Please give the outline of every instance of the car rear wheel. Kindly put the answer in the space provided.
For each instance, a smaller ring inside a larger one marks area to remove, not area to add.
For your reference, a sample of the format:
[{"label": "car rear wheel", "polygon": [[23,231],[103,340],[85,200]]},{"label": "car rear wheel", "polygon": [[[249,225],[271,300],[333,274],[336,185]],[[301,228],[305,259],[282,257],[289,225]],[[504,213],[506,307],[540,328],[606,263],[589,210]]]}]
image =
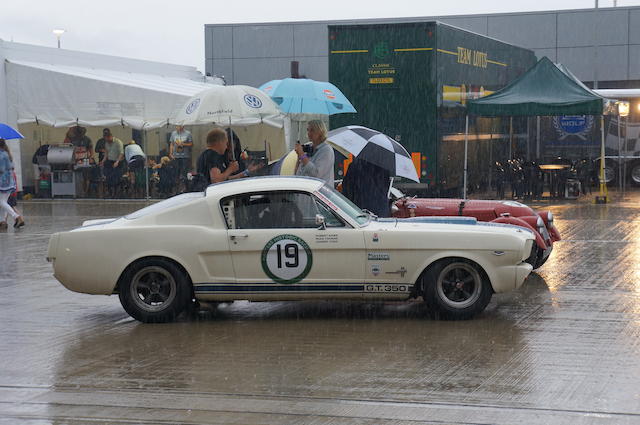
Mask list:
[{"label": "car rear wheel", "polygon": [[427,271],[423,277],[423,297],[426,304],[436,317],[451,320],[462,320],[469,319],[484,310],[492,298],[492,288],[489,281],[484,272],[477,264],[461,259],[449,259],[438,262]]},{"label": "car rear wheel", "polygon": [[119,287],[119,296],[121,304],[127,313],[138,320],[147,323],[159,323],[172,321],[184,310],[190,299],[189,280],[183,271],[178,268],[174,263],[162,258],[140,260],[130,266],[122,276]]}]

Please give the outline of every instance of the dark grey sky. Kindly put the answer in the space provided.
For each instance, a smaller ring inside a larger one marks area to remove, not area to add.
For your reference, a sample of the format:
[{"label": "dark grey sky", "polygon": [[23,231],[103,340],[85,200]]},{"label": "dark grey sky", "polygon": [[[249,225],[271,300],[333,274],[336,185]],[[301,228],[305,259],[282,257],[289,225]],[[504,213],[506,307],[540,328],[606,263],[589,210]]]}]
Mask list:
[{"label": "dark grey sky", "polygon": [[[63,28],[67,32],[61,36],[62,48],[196,66],[200,70],[204,70],[204,24],[293,21],[450,15],[592,8],[596,5],[594,0],[526,0],[494,1],[463,0],[449,1],[417,0],[412,1],[398,0],[384,2],[368,0],[326,0],[315,2],[305,2],[289,0],[252,1],[234,0],[221,1],[203,0],[187,0],[167,2],[152,0],[111,0],[107,1],[41,0],[26,2],[4,0],[1,8],[0,38],[4,40],[55,47],[57,38],[51,33],[54,28]],[[640,5],[640,0],[619,0],[618,7]],[[599,7],[613,7],[613,0],[600,0]]]}]

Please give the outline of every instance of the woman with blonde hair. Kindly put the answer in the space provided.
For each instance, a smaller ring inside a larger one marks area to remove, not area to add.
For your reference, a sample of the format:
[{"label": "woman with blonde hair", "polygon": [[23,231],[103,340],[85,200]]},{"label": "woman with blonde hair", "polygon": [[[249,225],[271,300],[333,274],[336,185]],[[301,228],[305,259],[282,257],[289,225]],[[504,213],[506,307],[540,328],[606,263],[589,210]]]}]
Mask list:
[{"label": "woman with blonde hair", "polygon": [[295,150],[298,156],[297,175],[315,177],[325,180],[332,188],[334,184],[334,168],[335,156],[332,148],[328,143],[324,143],[327,138],[327,129],[323,121],[319,120],[313,120],[308,122],[307,129],[307,135],[311,143],[310,149],[298,143],[295,146]]},{"label": "woman with blonde hair", "polygon": [[3,216],[7,214],[11,216],[14,220],[14,228],[18,228],[24,226],[25,223],[21,215],[20,215],[9,205],[8,200],[11,194],[17,187],[13,172],[13,159],[5,139],[0,139],[0,212]]}]

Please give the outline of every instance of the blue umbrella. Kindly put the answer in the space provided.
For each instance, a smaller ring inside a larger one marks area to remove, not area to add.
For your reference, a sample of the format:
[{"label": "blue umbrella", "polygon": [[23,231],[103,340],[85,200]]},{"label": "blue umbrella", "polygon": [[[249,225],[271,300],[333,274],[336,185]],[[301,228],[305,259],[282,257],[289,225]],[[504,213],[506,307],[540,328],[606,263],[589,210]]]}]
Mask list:
[{"label": "blue umbrella", "polygon": [[272,80],[262,85],[260,89],[270,96],[279,106],[284,113],[297,113],[331,115],[341,113],[355,113],[356,110],[343,93],[335,86],[328,82],[324,82],[307,79],[301,79],[288,78],[280,80]]},{"label": "blue umbrella", "polygon": [[16,130],[10,126],[2,123],[0,123],[0,138],[7,140],[12,139],[23,139],[24,137],[23,135]]}]

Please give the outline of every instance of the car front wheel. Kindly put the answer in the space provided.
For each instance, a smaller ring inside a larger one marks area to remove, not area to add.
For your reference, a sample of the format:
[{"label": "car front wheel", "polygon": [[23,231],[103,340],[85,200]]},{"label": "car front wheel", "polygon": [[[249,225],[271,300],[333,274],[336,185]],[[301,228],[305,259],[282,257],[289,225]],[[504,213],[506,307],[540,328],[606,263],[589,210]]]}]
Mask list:
[{"label": "car front wheel", "polygon": [[484,310],[491,299],[493,293],[490,283],[483,270],[475,264],[462,259],[451,259],[438,262],[427,271],[423,278],[423,298],[428,307],[436,317],[452,320],[462,320],[469,319]]},{"label": "car front wheel", "polygon": [[184,310],[190,299],[189,281],[184,272],[171,262],[161,258],[141,260],[131,265],[122,276],[119,287],[119,296],[121,304],[127,313],[137,320],[147,323],[159,323],[172,321]]}]

